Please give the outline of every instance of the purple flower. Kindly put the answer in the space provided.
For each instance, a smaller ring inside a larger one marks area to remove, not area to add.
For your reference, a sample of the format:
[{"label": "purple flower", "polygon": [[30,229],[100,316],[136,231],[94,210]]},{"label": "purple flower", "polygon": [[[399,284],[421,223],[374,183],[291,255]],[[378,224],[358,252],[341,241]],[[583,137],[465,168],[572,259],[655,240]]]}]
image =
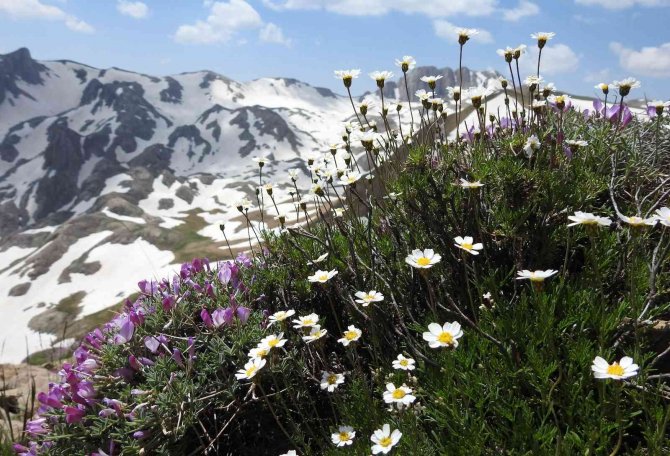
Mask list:
[{"label": "purple flower", "polygon": [[176,347],[173,351],[172,359],[181,367],[184,368],[185,366],[183,360],[182,352],[178,349]]},{"label": "purple flower", "polygon": [[150,433],[147,431],[140,430],[133,433],[133,438],[140,440],[144,439],[150,436]]},{"label": "purple flower", "polygon": [[155,354],[158,350],[160,346],[160,344],[159,340],[152,336],[146,336],[144,340],[145,345],[151,352]]},{"label": "purple flower", "polygon": [[232,314],[229,316],[227,316],[226,311],[231,309],[216,309],[211,316],[211,321],[213,326],[217,328],[221,327],[222,325],[232,323]]},{"label": "purple flower", "polygon": [[242,252],[237,255],[235,262],[239,264],[244,266],[245,267],[251,267],[252,263],[252,260],[246,253]]},{"label": "purple flower", "polygon": [[26,423],[25,432],[31,436],[34,437],[45,434],[49,431],[45,426],[46,422],[46,418],[37,418]]},{"label": "purple flower", "polygon": [[134,332],[135,326],[127,315],[122,320],[118,322],[119,326],[119,332],[114,337],[113,341],[114,345],[121,345],[126,343],[132,339]]},{"label": "purple flower", "polygon": [[162,304],[162,306],[165,312],[167,312],[171,311],[174,307],[176,303],[176,300],[174,296],[170,295],[163,297]]},{"label": "purple flower", "polygon": [[158,282],[153,280],[149,281],[143,280],[138,283],[138,286],[140,290],[143,294],[151,296],[158,292]]},{"label": "purple flower", "polygon": [[65,413],[65,417],[66,423],[71,424],[80,422],[84,417],[86,413],[84,409],[80,407],[65,406],[64,409]]},{"label": "purple flower", "polygon": [[214,323],[211,316],[207,310],[206,309],[202,309],[200,313],[200,316],[205,326],[210,328],[214,326]]}]

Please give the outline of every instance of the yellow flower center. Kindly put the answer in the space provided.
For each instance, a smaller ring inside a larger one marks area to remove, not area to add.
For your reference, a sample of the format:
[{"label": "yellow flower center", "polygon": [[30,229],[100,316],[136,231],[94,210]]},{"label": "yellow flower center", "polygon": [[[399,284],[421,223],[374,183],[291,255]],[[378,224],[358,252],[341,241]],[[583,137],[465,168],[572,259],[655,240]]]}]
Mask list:
[{"label": "yellow flower center", "polygon": [[454,339],[453,338],[452,334],[448,332],[442,332],[438,337],[438,341],[442,343],[448,344],[452,344]]},{"label": "yellow flower center", "polygon": [[403,359],[399,361],[399,364],[404,367],[408,366],[409,363],[407,359]]},{"label": "yellow flower center", "polygon": [[390,436],[386,436],[388,437],[384,437],[379,440],[378,444],[383,447],[387,447],[391,446],[392,442],[392,440]]},{"label": "yellow flower center", "polygon": [[305,318],[307,319],[303,319],[303,325],[311,325],[315,324],[314,320],[310,318]]},{"label": "yellow flower center", "polygon": [[253,376],[257,369],[255,366],[249,367],[251,368],[246,369],[245,373],[248,378],[249,378],[252,376]]},{"label": "yellow flower center", "polygon": [[257,357],[263,358],[264,357],[267,355],[267,350],[261,349],[259,349],[256,353]]},{"label": "yellow flower center", "polygon": [[533,282],[542,282],[544,281],[544,277],[539,276],[534,273],[532,273],[530,277],[530,280]]},{"label": "yellow flower center", "polygon": [[473,245],[469,243],[463,243],[462,242],[461,247],[466,250],[471,250],[473,247]]},{"label": "yellow flower center", "polygon": [[276,314],[275,319],[279,321],[281,321],[285,319],[286,317],[286,313],[284,312],[280,312]]},{"label": "yellow flower center", "polygon": [[416,262],[419,266],[426,266],[430,264],[430,259],[429,259],[425,257],[421,257],[417,259]]},{"label": "yellow flower center", "polygon": [[337,380],[337,376],[335,375],[330,375],[329,377],[328,375],[327,382],[331,385],[336,384]]},{"label": "yellow flower center", "polygon": [[348,432],[341,432],[340,431],[339,436],[340,441],[346,441],[350,440],[350,437]]},{"label": "yellow flower center", "polygon": [[406,392],[402,389],[398,388],[400,389],[396,389],[392,394],[393,398],[396,399],[401,399],[405,397],[406,396]]},{"label": "yellow flower center", "polygon": [[279,342],[279,339],[275,338],[268,340],[268,346],[272,348],[276,346]]},{"label": "yellow flower center", "polygon": [[346,331],[344,335],[347,340],[351,341],[357,338],[358,334],[357,332],[353,331]]},{"label": "yellow flower center", "polygon": [[607,371],[608,374],[618,376],[622,376],[624,373],[624,368],[619,365],[618,363],[614,362],[612,365],[608,366]]},{"label": "yellow flower center", "polygon": [[328,280],[328,276],[327,274],[323,274],[318,277],[318,279],[319,281],[324,282]]}]

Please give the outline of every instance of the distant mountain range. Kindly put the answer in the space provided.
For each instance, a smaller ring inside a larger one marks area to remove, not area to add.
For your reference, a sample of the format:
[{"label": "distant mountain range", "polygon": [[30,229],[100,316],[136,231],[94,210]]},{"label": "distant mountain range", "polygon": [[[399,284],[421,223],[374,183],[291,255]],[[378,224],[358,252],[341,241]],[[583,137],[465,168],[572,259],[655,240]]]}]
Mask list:
[{"label": "distant mountain range", "polygon": [[[158,78],[114,68],[99,69],[67,60],[37,61],[23,48],[0,57],[0,315],[0,361],[18,362],[25,357],[26,349],[32,352],[48,347],[53,340],[77,336],[82,327],[109,317],[103,311],[126,297],[139,279],[165,276],[178,263],[199,255],[218,260],[227,253],[218,224],[224,222],[229,240],[242,249],[247,237],[244,223],[233,206],[236,199],[253,195],[258,169],[250,157],[267,154],[272,162],[263,171],[278,183],[286,181],[286,169],[304,167],[304,156],[339,140],[343,121],[353,118],[348,98],[293,79],[267,78],[241,83],[207,70]],[[436,93],[443,95],[446,86],[456,84],[454,70],[420,66],[408,73],[410,93],[425,86],[420,76],[442,74]],[[464,70],[463,86],[484,85],[497,76],[495,72]],[[385,97],[406,99],[403,81],[386,84]]]}]

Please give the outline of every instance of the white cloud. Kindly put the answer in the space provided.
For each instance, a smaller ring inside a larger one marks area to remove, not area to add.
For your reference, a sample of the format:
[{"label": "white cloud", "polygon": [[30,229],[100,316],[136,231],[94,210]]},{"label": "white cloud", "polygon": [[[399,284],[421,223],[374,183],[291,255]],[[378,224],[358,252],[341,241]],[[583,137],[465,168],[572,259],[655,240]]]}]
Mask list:
[{"label": "white cloud", "polygon": [[259,37],[262,42],[281,44],[286,46],[290,46],[291,40],[286,38],[283,33],[282,29],[274,23],[268,23],[259,31]]},{"label": "white cloud", "polygon": [[517,21],[525,17],[533,16],[539,14],[540,10],[538,5],[527,0],[521,0],[516,8],[503,10],[503,19],[507,21]]},{"label": "white cloud", "polygon": [[257,29],[263,27],[263,22],[258,12],[244,0],[231,0],[227,2],[206,2],[206,6],[210,6],[210,14],[204,21],[200,20],[193,24],[187,24],[179,26],[174,37],[177,42],[184,43],[204,44],[223,43],[228,42],[238,31],[246,29]]},{"label": "white cloud", "polygon": [[117,4],[117,9],[121,14],[129,16],[136,19],[140,19],[144,18],[148,15],[149,9],[147,5],[141,1],[137,1],[119,0]]},{"label": "white cloud", "polygon": [[670,0],[574,0],[577,4],[603,7],[607,9],[617,10],[624,9],[636,6],[657,7],[665,7],[670,6]]},{"label": "white cloud", "polygon": [[481,16],[490,15],[496,11],[498,0],[434,0],[430,1],[424,0],[263,0],[264,4],[272,9],[279,10],[322,9],[332,12],[345,15],[381,15],[393,12],[398,12],[408,14],[421,14],[431,17],[444,17],[456,15]]},{"label": "white cloud", "polygon": [[[577,55],[570,47],[564,44],[558,44],[554,45],[549,45],[545,46],[542,52],[542,56],[540,74],[547,76],[570,72],[574,72],[579,66],[581,56]],[[520,68],[523,73],[522,78],[529,74],[536,74],[538,54],[538,49],[536,46],[528,47],[528,52],[520,60]]]},{"label": "white cloud", "polygon": [[584,79],[585,82],[594,83],[608,82],[611,78],[611,71],[608,67],[603,69],[587,73]]},{"label": "white cloud", "polygon": [[609,49],[619,57],[620,66],[631,73],[641,75],[655,77],[670,77],[670,42],[662,44],[657,47],[644,47],[638,50],[627,48],[620,43],[612,42]]},{"label": "white cloud", "polygon": [[[442,19],[433,21],[433,25],[435,33],[438,37],[446,39],[454,44],[458,44],[458,30],[462,28],[462,27],[457,26],[452,23]],[[478,29],[479,33],[471,37],[471,41],[476,41],[482,43],[490,43],[494,41],[489,31]]]},{"label": "white cloud", "polygon": [[67,13],[60,8],[55,6],[46,4],[39,0],[0,0],[0,11],[6,14],[16,20],[28,20],[32,19],[43,20],[58,21],[62,22],[70,29],[77,32],[87,33],[91,33],[95,30],[91,25]]}]

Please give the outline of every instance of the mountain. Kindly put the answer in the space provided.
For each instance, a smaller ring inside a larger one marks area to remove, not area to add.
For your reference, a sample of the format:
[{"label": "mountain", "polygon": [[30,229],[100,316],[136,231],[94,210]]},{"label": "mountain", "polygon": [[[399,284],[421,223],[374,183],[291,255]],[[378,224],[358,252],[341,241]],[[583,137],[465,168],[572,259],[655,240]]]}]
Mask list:
[{"label": "mountain", "polygon": [[[269,180],[284,183],[288,168],[304,170],[304,157],[341,139],[341,122],[352,119],[350,100],[329,90],[287,78],[264,78],[242,83],[207,70],[162,77],[139,74],[117,68],[99,69],[67,60],[35,61],[26,48],[0,56],[0,316],[0,361],[18,362],[29,353],[49,348],[54,339],[67,342],[88,325],[110,318],[105,310],[129,296],[139,279],[162,277],[193,257],[224,258],[228,251],[218,224],[225,222],[226,235],[235,250],[248,246],[246,223],[234,207],[237,200],[247,196],[254,202],[259,167],[250,158],[265,154],[272,162],[262,170]],[[410,71],[409,90],[424,86],[419,79],[424,74],[445,74],[439,88],[453,80],[453,70],[424,67]],[[497,74],[465,70],[464,82],[485,83]],[[387,85],[388,96],[404,98],[404,81]],[[277,202],[282,207],[293,207],[287,196]]]}]

